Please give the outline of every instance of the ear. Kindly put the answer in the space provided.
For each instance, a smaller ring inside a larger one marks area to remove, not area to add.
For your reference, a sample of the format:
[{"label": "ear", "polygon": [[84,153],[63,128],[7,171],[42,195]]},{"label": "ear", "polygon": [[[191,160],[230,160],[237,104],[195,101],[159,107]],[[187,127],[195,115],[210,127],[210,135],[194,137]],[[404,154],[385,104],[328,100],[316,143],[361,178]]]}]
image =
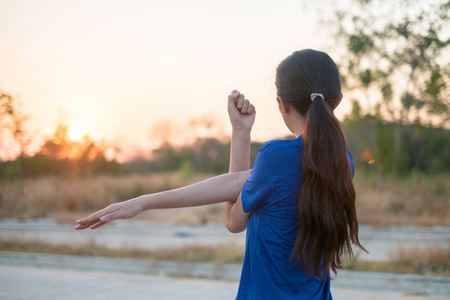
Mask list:
[{"label": "ear", "polygon": [[286,102],[279,96],[277,96],[278,107],[279,107],[280,112],[285,113],[285,114],[289,113],[291,109],[290,104]]},{"label": "ear", "polygon": [[340,103],[343,97],[343,94],[341,93],[337,101],[336,102],[334,109],[335,108],[340,104]]}]

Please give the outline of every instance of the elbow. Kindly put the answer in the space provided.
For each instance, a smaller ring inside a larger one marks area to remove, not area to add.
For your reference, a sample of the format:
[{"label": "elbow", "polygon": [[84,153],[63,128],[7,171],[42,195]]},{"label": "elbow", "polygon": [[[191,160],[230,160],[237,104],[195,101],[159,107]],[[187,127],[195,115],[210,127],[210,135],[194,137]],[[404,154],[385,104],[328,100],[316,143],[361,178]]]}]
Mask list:
[{"label": "elbow", "polygon": [[238,233],[232,225],[231,222],[226,222],[226,226],[227,230],[231,233]]},{"label": "elbow", "polygon": [[226,227],[229,232],[234,234],[242,232],[246,229],[246,226],[237,226],[237,225],[232,223],[231,221],[227,221],[226,223]]}]

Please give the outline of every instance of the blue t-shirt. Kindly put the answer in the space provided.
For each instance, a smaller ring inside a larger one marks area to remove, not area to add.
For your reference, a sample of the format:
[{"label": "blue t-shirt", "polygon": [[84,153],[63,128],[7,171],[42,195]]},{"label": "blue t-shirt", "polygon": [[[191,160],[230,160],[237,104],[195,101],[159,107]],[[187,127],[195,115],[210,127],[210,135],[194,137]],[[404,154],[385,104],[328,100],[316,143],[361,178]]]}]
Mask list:
[{"label": "blue t-shirt", "polygon": [[[298,233],[299,220],[297,200],[299,189],[303,181],[301,166],[301,158],[303,146],[303,140],[301,136],[293,140],[274,140],[266,143],[260,148],[250,176],[243,189],[241,195],[244,212],[253,212],[248,220],[245,255],[238,293],[236,300],[287,299],[332,299],[329,280],[324,282],[317,277],[312,278],[300,270],[290,258]],[[349,160],[354,174],[353,158],[348,150]]]}]

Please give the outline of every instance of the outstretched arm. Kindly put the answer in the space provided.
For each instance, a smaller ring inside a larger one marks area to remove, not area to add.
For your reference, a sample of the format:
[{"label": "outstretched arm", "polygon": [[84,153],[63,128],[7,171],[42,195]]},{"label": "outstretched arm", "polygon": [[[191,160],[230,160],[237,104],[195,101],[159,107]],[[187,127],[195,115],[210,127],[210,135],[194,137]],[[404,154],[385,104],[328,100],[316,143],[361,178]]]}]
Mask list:
[{"label": "outstretched arm", "polygon": [[95,229],[116,219],[125,219],[133,217],[145,210],[152,209],[174,208],[185,207],[199,206],[223,202],[235,202],[250,174],[250,171],[231,173],[218,176],[185,187],[158,193],[145,195],[122,202],[118,203],[112,204],[103,209],[98,211],[87,217],[76,221],[78,224],[74,229],[79,230],[88,228]]},{"label": "outstretched arm", "polygon": [[[250,170],[251,131],[255,118],[256,112],[255,107],[239,92],[235,90],[228,96],[228,111],[232,128],[232,133],[230,155],[229,173],[240,171]],[[251,213],[245,213],[243,210],[241,196],[240,194],[235,203],[227,201],[226,206],[227,210],[226,217],[226,227],[231,232],[240,232],[246,229],[248,219]]]}]

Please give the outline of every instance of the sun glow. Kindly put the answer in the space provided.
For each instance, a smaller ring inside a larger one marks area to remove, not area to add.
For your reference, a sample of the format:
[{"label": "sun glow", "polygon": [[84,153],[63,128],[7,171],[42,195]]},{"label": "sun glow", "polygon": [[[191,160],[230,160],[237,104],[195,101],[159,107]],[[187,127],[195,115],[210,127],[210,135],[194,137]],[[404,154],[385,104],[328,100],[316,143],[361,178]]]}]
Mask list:
[{"label": "sun glow", "polygon": [[87,135],[87,126],[86,122],[77,122],[79,123],[75,123],[69,127],[69,138],[74,141],[78,142],[81,141],[84,136]]}]

